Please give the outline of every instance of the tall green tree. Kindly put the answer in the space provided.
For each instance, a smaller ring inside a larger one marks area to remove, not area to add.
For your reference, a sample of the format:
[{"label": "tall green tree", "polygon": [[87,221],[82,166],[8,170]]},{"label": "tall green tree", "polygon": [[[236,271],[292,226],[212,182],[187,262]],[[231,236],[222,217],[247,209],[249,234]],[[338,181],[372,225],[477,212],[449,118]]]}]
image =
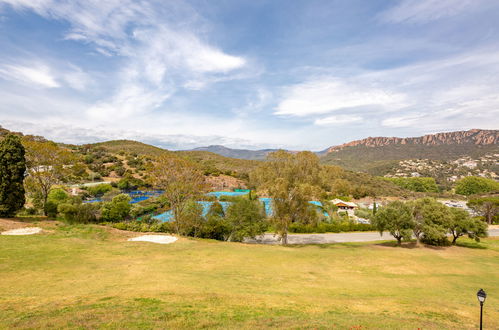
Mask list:
[{"label": "tall green tree", "polygon": [[267,161],[263,163],[250,174],[250,179],[254,185],[258,187],[260,191],[266,192],[272,199],[273,216],[271,217],[276,233],[280,236],[282,244],[287,244],[288,231],[291,223],[300,221],[306,223],[317,218],[317,214],[310,211],[310,205],[308,201],[320,196],[320,168],[318,156],[311,152],[300,152],[295,154],[280,150],[267,155]]},{"label": "tall green tree", "polygon": [[26,169],[25,150],[19,137],[9,133],[0,143],[0,216],[5,217],[13,217],[17,211],[22,208],[25,202],[25,191],[23,183]]},{"label": "tall green tree", "polygon": [[405,203],[400,201],[394,201],[379,210],[371,221],[374,226],[379,230],[381,234],[386,230],[397,240],[398,245],[401,245],[402,240],[410,240],[413,232],[414,222],[411,207]]},{"label": "tall green tree", "polygon": [[418,245],[423,239],[426,243],[433,244],[437,244],[446,241],[446,236],[451,215],[449,208],[436,200],[432,198],[422,198],[408,203],[412,210],[414,222],[413,232],[416,237]]}]

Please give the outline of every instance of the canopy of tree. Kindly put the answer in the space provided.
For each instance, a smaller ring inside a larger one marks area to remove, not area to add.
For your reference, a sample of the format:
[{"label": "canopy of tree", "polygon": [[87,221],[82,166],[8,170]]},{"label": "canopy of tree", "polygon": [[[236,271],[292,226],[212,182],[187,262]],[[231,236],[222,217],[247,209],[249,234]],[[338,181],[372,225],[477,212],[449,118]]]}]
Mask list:
[{"label": "canopy of tree", "polygon": [[25,150],[19,137],[11,134],[8,134],[0,143],[0,216],[7,217],[13,217],[17,211],[22,208],[25,202],[25,191],[23,182],[26,169]]},{"label": "canopy of tree", "polygon": [[494,180],[481,177],[470,176],[462,179],[456,182],[455,191],[458,194],[469,196],[470,195],[486,193],[494,191],[499,191],[499,182]]},{"label": "canopy of tree", "polygon": [[439,192],[439,189],[434,178],[428,177],[412,177],[406,178],[400,177],[402,178],[384,178],[402,188],[416,192],[435,192],[435,193]]}]

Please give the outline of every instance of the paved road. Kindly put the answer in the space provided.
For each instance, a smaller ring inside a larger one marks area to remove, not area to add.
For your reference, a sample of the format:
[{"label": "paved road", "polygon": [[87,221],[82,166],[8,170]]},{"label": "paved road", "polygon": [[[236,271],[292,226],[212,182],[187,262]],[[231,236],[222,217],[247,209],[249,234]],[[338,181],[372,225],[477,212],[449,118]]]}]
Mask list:
[{"label": "paved road", "polygon": [[[388,233],[384,233],[382,237],[378,232],[356,232],[352,233],[336,233],[314,234],[290,234],[288,237],[288,244],[323,244],[347,242],[367,242],[371,241],[394,240],[394,238]],[[245,240],[249,243],[270,244],[279,244],[278,237],[271,234],[265,234],[255,240]],[[489,236],[498,237],[499,235],[499,227],[489,228]]]}]

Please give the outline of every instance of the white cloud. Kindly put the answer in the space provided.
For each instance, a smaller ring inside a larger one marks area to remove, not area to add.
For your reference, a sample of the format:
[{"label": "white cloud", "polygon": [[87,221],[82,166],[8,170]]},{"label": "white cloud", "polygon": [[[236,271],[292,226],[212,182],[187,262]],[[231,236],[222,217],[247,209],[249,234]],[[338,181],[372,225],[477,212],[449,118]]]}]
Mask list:
[{"label": "white cloud", "polygon": [[383,21],[394,23],[400,23],[404,22],[415,23],[423,23],[457,15],[469,11],[470,7],[482,1],[474,0],[404,0],[397,5],[389,9],[381,14],[380,17]]},{"label": "white cloud", "polygon": [[22,83],[33,84],[37,86],[48,88],[55,88],[61,85],[56,81],[55,77],[51,74],[50,69],[44,65],[36,64],[32,66],[14,65],[5,64],[0,66],[0,72],[4,78]]},{"label": "white cloud", "polygon": [[387,118],[383,120],[382,121],[382,125],[386,127],[396,128],[407,127],[415,126],[422,117],[421,115],[408,115],[406,116],[399,116]]},{"label": "white cloud", "polygon": [[[150,1],[115,0],[45,1],[0,0],[11,5],[17,10],[32,10],[43,17],[68,22],[71,26],[65,35],[65,39],[94,45],[96,52],[107,57],[118,55],[123,59],[122,69],[109,78],[117,82],[113,90],[109,91],[108,96],[97,102],[86,111],[93,120],[109,120],[117,115],[122,118],[153,111],[180,88],[201,89],[236,70],[244,68],[247,60],[242,57],[228,54],[203,40],[202,29],[196,20],[197,15],[187,4],[172,2],[158,4]],[[88,79],[77,70],[67,74],[63,78],[71,87],[82,90],[88,84]]]},{"label": "white cloud", "polygon": [[275,114],[279,115],[298,116],[307,116],[319,114],[323,114],[348,108],[371,106],[379,106],[390,109],[393,108],[398,108],[406,106],[406,98],[404,94],[394,92],[390,90],[371,86],[362,83],[362,81],[355,82],[351,82],[347,79],[343,79],[332,77],[322,77],[309,80],[303,83],[291,86],[285,89],[282,99],[278,105]]},{"label": "white cloud", "polygon": [[332,115],[334,116],[329,116],[324,118],[316,119],[314,122],[315,125],[324,126],[331,126],[335,125],[348,124],[362,121],[363,117],[356,115]]}]

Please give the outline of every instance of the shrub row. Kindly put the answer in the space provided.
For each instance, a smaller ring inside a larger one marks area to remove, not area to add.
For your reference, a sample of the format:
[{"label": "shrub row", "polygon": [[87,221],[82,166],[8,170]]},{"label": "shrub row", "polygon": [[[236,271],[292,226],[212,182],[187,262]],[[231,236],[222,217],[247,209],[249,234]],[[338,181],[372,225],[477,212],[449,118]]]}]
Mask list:
[{"label": "shrub row", "polygon": [[372,225],[368,224],[363,224],[350,222],[334,223],[323,223],[325,222],[315,225],[294,223],[289,226],[289,232],[294,233],[321,233],[332,232],[337,233],[341,232],[362,231],[372,231],[376,230]]}]

